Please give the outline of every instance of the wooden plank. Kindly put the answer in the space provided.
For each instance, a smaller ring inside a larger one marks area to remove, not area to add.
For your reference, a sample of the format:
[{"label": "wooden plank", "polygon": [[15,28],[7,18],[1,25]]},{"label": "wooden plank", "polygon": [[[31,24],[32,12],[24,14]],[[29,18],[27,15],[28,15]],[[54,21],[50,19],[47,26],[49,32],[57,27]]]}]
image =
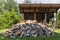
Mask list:
[{"label": "wooden plank", "polygon": [[60,8],[60,4],[19,4],[20,7],[25,8],[29,8],[31,5],[31,8],[37,8],[42,7],[43,8],[47,8],[51,6],[51,8]]},{"label": "wooden plank", "polygon": [[[35,11],[33,10],[37,10],[35,12],[44,12],[46,9],[47,8],[44,9],[40,8],[42,9],[38,8],[40,9],[34,8],[36,9],[32,8],[34,9],[26,8],[20,8],[20,12],[33,12]],[[49,9],[48,13],[49,12],[56,12],[56,9],[52,8],[54,9]],[[23,11],[23,10],[24,10],[25,11]]]}]

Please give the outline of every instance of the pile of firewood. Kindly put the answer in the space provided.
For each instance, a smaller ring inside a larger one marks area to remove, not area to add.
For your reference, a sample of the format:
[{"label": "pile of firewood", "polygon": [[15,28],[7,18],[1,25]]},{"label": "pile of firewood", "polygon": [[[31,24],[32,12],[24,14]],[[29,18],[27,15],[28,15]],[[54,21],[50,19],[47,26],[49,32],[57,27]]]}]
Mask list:
[{"label": "pile of firewood", "polygon": [[18,37],[35,37],[44,35],[49,36],[50,35],[54,35],[54,33],[53,29],[46,27],[47,26],[41,23],[39,23],[35,20],[31,21],[33,20],[28,20],[26,21],[22,21],[22,22],[15,25],[11,28],[7,30],[4,34],[4,36],[8,36],[13,38]]}]

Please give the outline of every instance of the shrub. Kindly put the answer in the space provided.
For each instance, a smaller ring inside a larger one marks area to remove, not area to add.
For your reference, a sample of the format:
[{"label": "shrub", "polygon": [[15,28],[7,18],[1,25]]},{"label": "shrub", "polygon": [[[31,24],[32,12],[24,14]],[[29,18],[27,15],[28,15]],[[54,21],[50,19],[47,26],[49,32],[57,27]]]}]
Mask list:
[{"label": "shrub", "polygon": [[19,13],[18,15],[15,11],[14,13],[14,10],[11,11],[5,10],[3,14],[0,14],[0,29],[4,28],[8,28],[17,23],[21,21],[22,18]]},{"label": "shrub", "polygon": [[58,27],[60,27],[60,10],[58,13]]}]

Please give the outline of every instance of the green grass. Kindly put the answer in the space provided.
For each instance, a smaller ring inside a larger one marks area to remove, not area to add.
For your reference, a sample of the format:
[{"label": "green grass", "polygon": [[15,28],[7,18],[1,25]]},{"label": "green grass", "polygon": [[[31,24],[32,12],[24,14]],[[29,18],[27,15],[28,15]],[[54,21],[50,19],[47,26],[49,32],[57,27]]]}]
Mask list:
[{"label": "green grass", "polygon": [[0,30],[0,40],[60,40],[60,29],[55,29],[55,34],[56,35],[47,37],[45,36],[39,36],[35,38],[33,37],[23,37],[19,38],[19,37],[16,38],[4,37],[3,34],[6,30],[5,28],[4,30]]}]

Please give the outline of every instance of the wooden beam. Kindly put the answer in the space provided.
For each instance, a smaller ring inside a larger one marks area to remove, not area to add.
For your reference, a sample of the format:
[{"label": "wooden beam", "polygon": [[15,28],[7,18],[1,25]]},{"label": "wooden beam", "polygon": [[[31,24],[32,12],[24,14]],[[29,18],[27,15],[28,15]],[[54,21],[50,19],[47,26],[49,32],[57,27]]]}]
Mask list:
[{"label": "wooden beam", "polygon": [[32,8],[34,9],[26,8],[20,8],[20,12],[35,12],[33,11],[38,12],[46,12],[46,9],[50,10],[47,12],[56,12],[56,9],[52,8],[54,9],[50,9],[50,7],[48,8],[43,8],[45,9],[39,8]]}]

